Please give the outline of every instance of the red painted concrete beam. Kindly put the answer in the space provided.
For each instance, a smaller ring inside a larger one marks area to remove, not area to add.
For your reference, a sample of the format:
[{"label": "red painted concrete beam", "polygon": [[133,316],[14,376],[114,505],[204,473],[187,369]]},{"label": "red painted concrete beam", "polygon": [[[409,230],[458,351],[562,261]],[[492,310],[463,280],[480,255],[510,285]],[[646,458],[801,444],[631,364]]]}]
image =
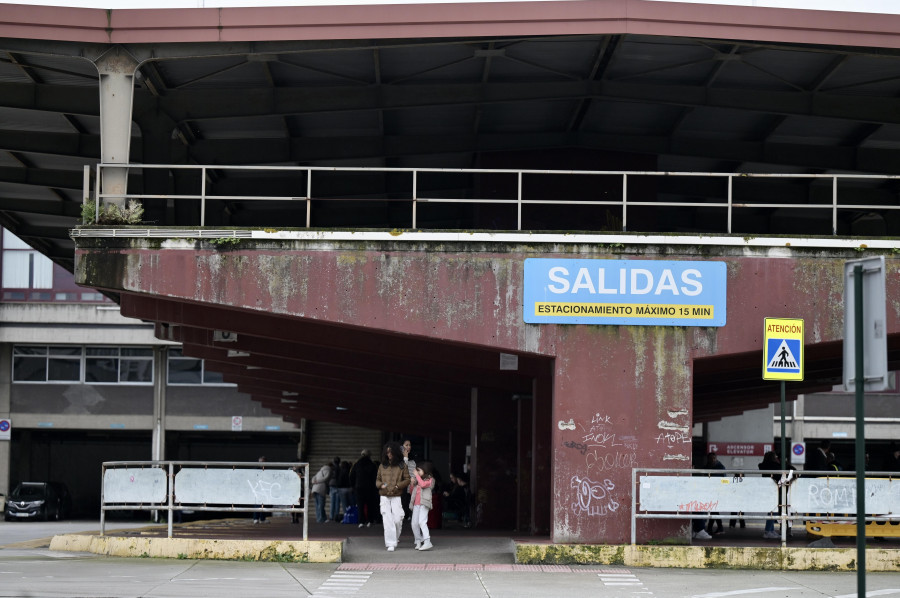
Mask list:
[{"label": "red painted concrete beam", "polygon": [[293,40],[346,40],[611,34],[626,34],[733,39],[848,46],[899,47],[900,15],[894,15],[629,0],[411,4],[398,5],[258,7],[179,9],[115,9],[111,10],[5,5],[0,23],[0,37],[61,40],[78,42],[136,44],[140,43],[239,42]]}]

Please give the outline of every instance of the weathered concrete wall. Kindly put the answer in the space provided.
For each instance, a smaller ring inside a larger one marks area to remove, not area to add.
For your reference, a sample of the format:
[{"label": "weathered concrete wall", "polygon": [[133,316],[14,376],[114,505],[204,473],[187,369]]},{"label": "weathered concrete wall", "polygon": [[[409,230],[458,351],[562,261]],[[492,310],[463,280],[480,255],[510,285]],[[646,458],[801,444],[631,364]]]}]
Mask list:
[{"label": "weathered concrete wall", "polygon": [[[860,254],[849,252],[693,248],[605,247],[597,245],[555,245],[542,248],[512,244],[329,242],[294,241],[257,243],[243,242],[223,248],[183,241],[158,242],[118,240],[80,240],[76,276],[81,284],[128,293],[161,295],[198,303],[211,303],[444,340],[554,356],[552,432],[552,537],[555,542],[625,542],[630,530],[630,472],[632,467],[690,467],[692,359],[700,357],[761,350],[765,317],[805,318],[807,344],[841,339],[842,329],[843,262]],[[727,325],[719,328],[611,326],[525,325],[522,316],[523,264],[526,257],[716,260],[728,263]],[[897,259],[888,259],[889,332],[900,332],[900,279]],[[677,533],[677,526],[655,523],[656,535]]]}]

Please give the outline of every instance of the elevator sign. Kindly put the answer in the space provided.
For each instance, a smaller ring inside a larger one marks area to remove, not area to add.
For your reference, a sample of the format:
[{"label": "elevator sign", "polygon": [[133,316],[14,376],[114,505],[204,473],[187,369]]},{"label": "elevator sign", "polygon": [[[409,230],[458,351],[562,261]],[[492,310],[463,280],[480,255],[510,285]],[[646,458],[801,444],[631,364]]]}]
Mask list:
[{"label": "elevator sign", "polygon": [[686,326],[724,326],[726,322],[726,296],[727,266],[724,262],[698,261],[572,259],[529,258],[524,261],[524,279],[523,318],[526,323]]},{"label": "elevator sign", "polygon": [[804,377],[803,364],[803,319],[765,318],[763,380],[803,381]]}]

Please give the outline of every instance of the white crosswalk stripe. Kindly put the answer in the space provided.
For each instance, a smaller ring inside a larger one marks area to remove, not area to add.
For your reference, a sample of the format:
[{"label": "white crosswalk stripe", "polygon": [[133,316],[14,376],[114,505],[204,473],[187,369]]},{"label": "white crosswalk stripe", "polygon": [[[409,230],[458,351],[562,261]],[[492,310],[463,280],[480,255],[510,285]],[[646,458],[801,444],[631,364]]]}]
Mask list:
[{"label": "white crosswalk stripe", "polygon": [[348,572],[349,571],[335,571],[309,598],[325,598],[337,596],[344,596],[356,594],[368,580],[372,573],[371,571]]},{"label": "white crosswalk stripe", "polygon": [[652,595],[652,592],[646,590],[643,583],[632,573],[624,571],[620,573],[604,572],[597,575],[603,583],[605,587],[632,587],[635,589],[630,591],[628,595]]}]

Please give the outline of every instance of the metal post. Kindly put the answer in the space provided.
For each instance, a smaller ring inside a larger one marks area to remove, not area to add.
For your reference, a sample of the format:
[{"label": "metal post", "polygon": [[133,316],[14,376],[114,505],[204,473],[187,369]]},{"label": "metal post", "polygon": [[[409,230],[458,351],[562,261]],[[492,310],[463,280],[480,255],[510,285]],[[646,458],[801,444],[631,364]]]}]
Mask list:
[{"label": "metal post", "polygon": [[306,228],[310,228],[311,224],[311,208],[312,186],[312,170],[307,168],[307,191],[306,214]]},{"label": "metal post", "polygon": [[628,175],[623,173],[622,192],[622,232],[627,232],[627,185]]},{"label": "metal post", "polygon": [[636,469],[632,468],[632,477],[631,492],[632,496],[631,513],[632,513],[631,520],[631,544],[632,546],[636,544],[636,497],[637,492],[636,481]]},{"label": "metal post", "polygon": [[[783,469],[787,470],[786,441],[786,381],[780,380],[780,407],[781,411],[780,432],[780,448],[782,465]],[[779,509],[781,517],[781,537],[782,545],[786,544],[787,525],[785,508],[786,496],[784,485],[779,485]],[[782,480],[786,476],[782,473]]]},{"label": "metal post", "polygon": [[200,225],[201,227],[205,226],[206,184],[206,168],[202,166],[201,171],[201,194],[200,217]]},{"label": "metal post", "polygon": [[173,525],[174,513],[173,509],[174,487],[175,480],[174,479],[174,462],[169,462],[168,467],[168,486],[167,490],[168,512],[168,538],[173,538]]},{"label": "metal post", "polygon": [[[166,414],[167,364],[167,346],[157,346],[153,348],[154,370],[153,395],[153,423],[151,444],[151,457],[153,461],[163,461],[165,458]],[[158,522],[159,512],[153,510],[152,519]],[[170,521],[172,514],[170,510],[169,515]]]},{"label": "metal post", "polygon": [[309,463],[305,464],[303,494],[304,502],[303,525],[303,540],[308,541],[308,525],[309,507],[310,503],[309,498],[309,475],[310,471],[309,467]]},{"label": "metal post", "polygon": [[101,464],[101,502],[100,525],[100,532],[99,534],[102,538],[105,534],[105,516],[104,489],[104,485],[106,466],[103,464]]},{"label": "metal post", "polygon": [[97,224],[100,216],[100,206],[102,187],[102,165],[98,164],[96,171],[96,176],[94,192],[95,212],[95,216],[93,224]]},{"label": "metal post", "polygon": [[412,188],[412,228],[415,229],[417,228],[417,171],[413,171]]},{"label": "metal post", "polygon": [[521,232],[522,226],[521,227],[522,212],[522,183],[523,175],[520,170],[517,175],[517,230]]},{"label": "metal post", "polygon": [[[727,231],[729,235],[732,231],[732,218],[733,196],[733,177],[728,175],[728,197],[727,220]],[[784,456],[782,453],[782,459]]]},{"label": "metal post", "polygon": [[864,335],[863,302],[863,267],[860,263],[853,268],[854,283],[855,319],[855,378],[856,412],[856,480],[857,510],[856,530],[857,542],[857,596],[866,596],[865,589],[865,575],[866,571],[865,546],[866,523],[865,518],[865,445],[864,396],[865,380],[863,339]]},{"label": "metal post", "polygon": [[837,176],[833,176],[832,195],[833,195],[832,202],[833,202],[832,209],[832,223],[833,235],[837,235],[837,183],[838,181]]}]

